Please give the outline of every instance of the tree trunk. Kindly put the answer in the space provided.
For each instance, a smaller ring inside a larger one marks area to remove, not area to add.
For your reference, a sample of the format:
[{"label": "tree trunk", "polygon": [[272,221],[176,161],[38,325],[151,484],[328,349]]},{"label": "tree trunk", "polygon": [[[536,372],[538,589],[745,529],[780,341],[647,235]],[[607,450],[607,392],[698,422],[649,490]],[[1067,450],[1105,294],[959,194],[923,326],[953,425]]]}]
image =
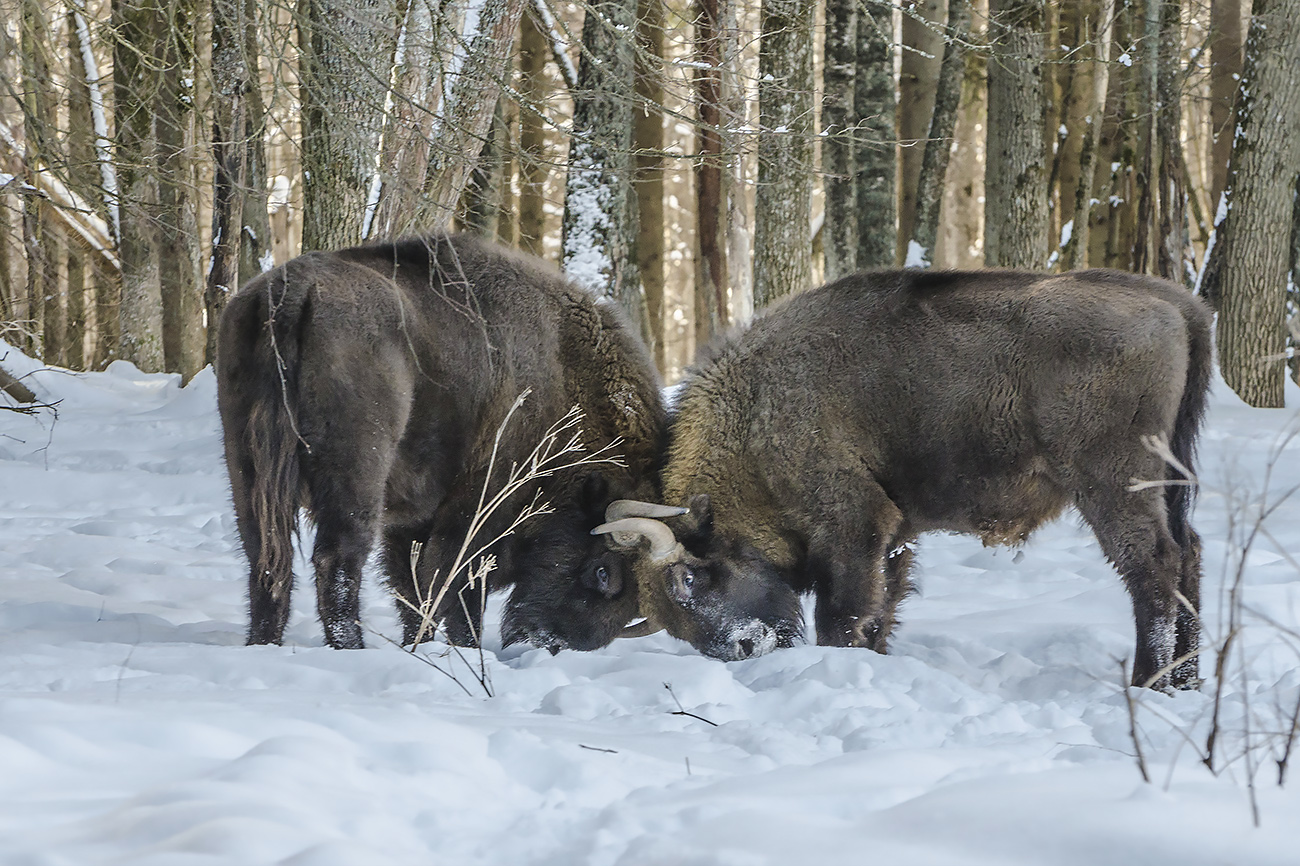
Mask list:
[{"label": "tree trunk", "polygon": [[[912,238],[915,246],[908,249],[907,262],[928,266],[933,262],[941,205],[958,112],[965,66],[966,44],[969,38],[971,15],[970,0],[949,0],[946,44],[940,70],[932,119],[922,159],[915,198],[916,208]],[[913,248],[919,261],[913,262]]]},{"label": "tree trunk", "polygon": [[564,272],[581,284],[618,301],[648,345],[652,345],[645,302],[640,285],[635,247],[637,234],[635,193],[632,184],[632,146],[634,82],[633,36],[635,24],[635,0],[600,0],[589,6],[582,29],[583,51],[574,98],[573,136],[569,153],[562,240]]},{"label": "tree trunk", "polygon": [[1242,29],[1242,0],[1210,0],[1210,120],[1212,145],[1209,151],[1211,187],[1210,207],[1216,208],[1226,187],[1228,170],[1233,144],[1236,101],[1242,67],[1243,36]]},{"label": "tree trunk", "polygon": [[450,67],[444,71],[443,95],[441,110],[432,134],[427,180],[420,214],[423,225],[442,229],[449,226],[457,204],[485,143],[508,70],[524,6],[524,0],[486,0],[476,21],[470,17],[459,40],[455,44]]},{"label": "tree trunk", "polygon": [[160,276],[162,287],[164,361],[166,371],[180,373],[186,382],[203,367],[206,344],[203,322],[203,278],[198,228],[197,178],[197,140],[194,115],[196,68],[194,37],[195,0],[169,0],[166,10],[168,18],[162,46],[165,52],[159,59],[163,88],[156,107],[158,113],[160,221]]},{"label": "tree trunk", "polygon": [[755,237],[754,298],[756,308],[762,308],[782,297],[811,287],[811,251],[810,218],[812,182],[813,86],[813,51],[812,28],[815,6],[814,0],[763,0],[760,18],[761,32],[758,91],[760,115]]},{"label": "tree trunk", "polygon": [[478,161],[470,175],[463,194],[462,216],[459,221],[461,230],[475,234],[490,240],[497,240],[499,215],[502,204],[504,187],[508,182],[504,177],[506,138],[504,100],[499,99]]},{"label": "tree trunk", "polygon": [[827,0],[824,51],[821,144],[825,218],[822,230],[825,279],[830,281],[855,272],[857,268],[858,227],[856,193],[856,118],[854,108],[858,39],[858,0]]},{"label": "tree trunk", "polygon": [[916,215],[918,186],[928,133],[931,127],[944,48],[943,25],[947,3],[942,0],[910,0],[902,4],[901,27],[901,44],[897,127],[900,146],[899,180],[900,190],[898,214],[897,258],[901,262],[906,256],[908,243],[913,237]]},{"label": "tree trunk", "polygon": [[993,53],[988,66],[989,95],[986,191],[986,223],[985,260],[991,266],[1042,269],[1046,259],[1047,193],[1047,170],[1043,137],[1043,91],[1041,73],[1043,53],[1043,6],[1041,0],[996,0],[990,4]]},{"label": "tree trunk", "polygon": [[854,111],[857,121],[855,162],[858,239],[855,265],[857,269],[889,267],[896,263],[898,228],[898,168],[895,123],[896,111],[892,14],[889,9],[873,5],[859,8],[857,26],[857,51],[854,84]]},{"label": "tree trunk", "polygon": [[[27,282],[20,324],[25,338],[19,341],[21,349],[50,363],[57,363],[61,337],[55,330],[61,319],[56,314],[47,322],[47,315],[55,312],[50,302],[58,300],[56,241],[49,202],[37,195],[22,195],[23,239],[27,263]],[[21,44],[23,129],[23,175],[27,184],[34,188],[39,186],[38,171],[54,154],[55,116],[50,91],[50,30],[44,4],[30,0],[24,0],[21,9]]]},{"label": "tree trunk", "polygon": [[1206,279],[1218,284],[1201,287],[1220,299],[1216,332],[1220,363],[1225,380],[1241,398],[1253,406],[1282,407],[1284,399],[1287,276],[1290,269],[1291,225],[1294,208],[1293,199],[1300,163],[1300,73],[1300,0],[1257,0],[1247,41],[1238,101],[1239,118],[1226,195],[1226,217],[1216,228],[1218,266],[1207,270]]},{"label": "tree trunk", "polygon": [[304,0],[299,25],[300,96],[302,107],[302,159],[304,183],[303,250],[337,249],[359,243],[363,238],[363,222],[380,146],[388,76],[382,73],[391,66],[398,27],[398,13],[393,0]]},{"label": "tree trunk", "polygon": [[665,273],[664,269],[665,223],[664,200],[664,138],[662,106],[664,102],[664,0],[640,0],[637,27],[639,49],[636,55],[635,87],[638,101],[634,114],[633,140],[635,175],[635,194],[638,210],[636,250],[639,274],[645,296],[647,329],[652,341],[648,344],[663,370]]},{"label": "tree trunk", "polygon": [[1160,27],[1157,80],[1157,125],[1159,169],[1158,174],[1158,229],[1155,272],[1161,277],[1190,285],[1187,227],[1185,211],[1185,184],[1181,135],[1182,120],[1181,94],[1184,77],[1182,73],[1182,40],[1181,2],[1166,0],[1160,6]]},{"label": "tree trunk", "polygon": [[147,373],[164,369],[163,324],[159,224],[160,196],[157,162],[158,148],[157,103],[164,89],[159,66],[167,19],[161,0],[124,0],[113,5],[114,69],[117,174],[120,186],[121,231],[119,245],[122,279],[117,357],[128,360]]},{"label": "tree trunk", "polygon": [[550,53],[549,42],[531,11],[521,18],[519,85],[520,95],[519,242],[522,249],[536,256],[543,256],[545,231],[544,188],[548,173],[548,162],[543,112],[550,87],[545,72],[545,62]]},{"label": "tree trunk", "polygon": [[695,293],[694,318],[696,347],[702,347],[727,325],[728,258],[727,253],[727,192],[726,159],[723,155],[722,83],[724,71],[724,25],[720,0],[699,0],[696,5],[696,63],[695,82],[700,125],[697,131],[697,149],[699,156],[696,171],[698,253],[695,264]]},{"label": "tree trunk", "polygon": [[1087,268],[1089,261],[1091,211],[1099,143],[1103,122],[1103,113],[1107,102],[1110,62],[1109,58],[1113,32],[1114,12],[1114,0],[1101,0],[1096,19],[1083,33],[1095,33],[1092,43],[1092,85],[1086,95],[1086,103],[1083,110],[1085,121],[1079,159],[1079,174],[1072,202],[1072,231],[1065,250],[1065,269]]}]

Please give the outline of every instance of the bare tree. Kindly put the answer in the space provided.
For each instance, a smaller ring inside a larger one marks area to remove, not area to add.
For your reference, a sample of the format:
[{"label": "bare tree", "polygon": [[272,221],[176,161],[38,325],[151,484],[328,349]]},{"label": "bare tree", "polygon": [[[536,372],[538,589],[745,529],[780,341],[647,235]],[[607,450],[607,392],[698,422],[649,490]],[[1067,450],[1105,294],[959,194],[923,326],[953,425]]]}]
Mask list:
[{"label": "bare tree", "polygon": [[[918,176],[912,237],[916,258],[927,266],[933,261],[936,244],[940,209],[957,118],[965,66],[966,46],[970,33],[971,9],[969,0],[949,0],[946,42],[940,70],[933,113]],[[907,258],[910,263],[914,258],[913,249],[909,249]]]},{"label": "bare tree", "polygon": [[727,258],[727,197],[729,181],[723,142],[723,93],[725,24],[722,18],[723,8],[720,0],[697,0],[695,26],[696,59],[695,83],[699,122],[697,131],[696,210],[698,252],[695,265],[695,343],[702,347],[727,324],[728,263]]},{"label": "bare tree", "polygon": [[546,154],[546,139],[543,112],[550,87],[545,71],[546,60],[550,53],[549,39],[537,21],[536,13],[530,11],[521,18],[519,73],[520,128],[519,137],[519,240],[521,248],[534,255],[542,256],[545,229],[544,190],[549,161]]},{"label": "bare tree", "polygon": [[257,5],[251,0],[212,0],[213,157],[214,163],[213,238],[204,296],[208,326],[204,355],[206,363],[215,363],[217,325],[229,294],[251,276],[250,269],[264,270],[270,265],[270,232],[266,203],[263,133],[263,107],[259,83],[259,55],[257,39]]},{"label": "bare tree", "polygon": [[827,0],[824,51],[821,143],[825,216],[822,232],[825,277],[829,281],[857,271],[858,211],[856,199],[856,140],[855,87],[858,41],[858,0]]},{"label": "bare tree", "polygon": [[632,151],[634,68],[632,36],[635,26],[635,0],[600,0],[589,6],[582,29],[583,52],[574,97],[573,135],[569,154],[562,241],[564,270],[577,281],[618,300],[648,344],[652,346],[635,253],[636,219],[635,193],[632,184]]},{"label": "bare tree", "polygon": [[1300,0],[1256,0],[1247,41],[1238,103],[1239,115],[1226,196],[1226,215],[1216,227],[1216,243],[1201,289],[1218,300],[1219,316],[1216,332],[1220,363],[1225,380],[1242,399],[1254,406],[1279,407],[1284,404],[1287,280],[1289,274],[1294,191],[1300,167],[1300,67]]},{"label": "bare tree", "polygon": [[633,132],[635,196],[638,210],[636,247],[638,270],[646,305],[647,329],[651,339],[650,345],[662,370],[664,323],[665,262],[664,157],[665,138],[663,126],[664,82],[664,0],[640,0],[638,7],[635,88],[637,97]]},{"label": "bare tree", "polygon": [[1210,117],[1212,145],[1209,150],[1211,186],[1210,191],[1211,206],[1217,208],[1220,198],[1226,187],[1229,163],[1232,149],[1237,94],[1242,66],[1243,37],[1242,26],[1242,0],[1210,0],[1210,47],[1212,63],[1210,69]]},{"label": "bare tree", "polygon": [[1043,0],[994,0],[990,4],[990,39],[993,46],[988,69],[989,92],[985,224],[985,260],[990,266],[1042,268],[1046,260],[1047,192],[1047,170],[1043,137],[1043,113],[1044,99],[1041,74],[1043,59]]},{"label": "bare tree", "polygon": [[926,143],[938,91],[941,62],[945,52],[944,21],[947,4],[944,0],[916,0],[902,4],[898,117],[899,160],[898,257],[905,257],[907,245],[913,236],[916,216],[918,185]]},{"label": "bare tree", "polygon": [[763,307],[783,296],[807,289],[811,283],[811,242],[810,216],[812,181],[813,83],[813,49],[812,28],[815,6],[814,0],[763,0],[760,18],[761,33],[758,92],[760,115],[755,233],[754,306]]},{"label": "bare tree", "polygon": [[161,63],[168,19],[163,0],[124,0],[113,4],[115,118],[117,175],[120,185],[120,219],[119,254],[122,272],[118,355],[148,373],[164,370],[163,319],[159,225],[160,195],[157,158],[158,152],[157,105],[164,88]]},{"label": "bare tree", "polygon": [[[1098,151],[1103,120],[1102,115],[1107,101],[1110,63],[1110,52],[1114,23],[1114,0],[1100,0],[1095,19],[1084,17],[1082,34],[1091,47],[1092,85],[1086,93],[1086,100],[1082,111],[1085,124],[1080,149],[1078,178],[1072,201],[1071,236],[1066,245],[1065,258],[1065,269],[1086,267],[1088,263],[1091,215]],[[1068,190],[1063,190],[1062,201],[1066,203]],[[1094,20],[1092,29],[1086,26],[1090,20]]]},{"label": "bare tree", "polygon": [[857,269],[892,266],[896,262],[898,197],[898,167],[895,124],[894,36],[891,7],[874,3],[859,7],[857,22],[857,48],[854,81],[855,131],[855,175],[858,236],[855,265]]},{"label": "bare tree", "polygon": [[385,101],[389,89],[387,71],[392,64],[400,19],[394,0],[305,0],[301,6],[298,31],[303,131],[302,152],[304,203],[303,247],[307,250],[334,249],[355,244],[363,239],[363,222],[375,169],[376,155],[380,153]]}]

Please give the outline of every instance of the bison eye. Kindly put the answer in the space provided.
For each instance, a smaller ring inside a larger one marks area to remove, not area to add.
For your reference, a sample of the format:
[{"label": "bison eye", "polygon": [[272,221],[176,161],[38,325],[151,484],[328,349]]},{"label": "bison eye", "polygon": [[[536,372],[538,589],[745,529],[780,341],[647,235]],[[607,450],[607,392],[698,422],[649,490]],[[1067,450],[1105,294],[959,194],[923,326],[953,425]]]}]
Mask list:
[{"label": "bison eye", "polygon": [[676,601],[681,604],[688,604],[693,601],[696,588],[696,576],[690,568],[683,566],[673,568],[672,577],[672,592]]}]

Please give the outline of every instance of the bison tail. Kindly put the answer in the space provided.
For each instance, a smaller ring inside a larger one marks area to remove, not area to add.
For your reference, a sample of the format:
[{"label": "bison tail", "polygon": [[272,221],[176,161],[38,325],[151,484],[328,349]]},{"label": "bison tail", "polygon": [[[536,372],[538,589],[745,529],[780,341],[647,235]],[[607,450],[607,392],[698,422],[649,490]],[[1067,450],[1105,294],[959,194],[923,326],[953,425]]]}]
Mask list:
[{"label": "bison tail", "polygon": [[308,313],[307,304],[269,303],[277,280],[267,279],[267,292],[234,298],[223,316],[218,376],[222,419],[225,430],[227,458],[241,537],[249,562],[250,644],[281,643],[289,612],[293,581],[294,540],[298,534],[298,512],[302,497],[301,449],[309,451],[298,429],[298,374],[301,331]]},{"label": "bison tail", "polygon": [[[1170,444],[1173,456],[1190,472],[1194,474],[1196,444],[1204,414],[1213,371],[1213,342],[1208,317],[1201,315],[1198,307],[1194,315],[1189,312],[1185,316],[1188,330],[1189,352],[1187,374]],[[1166,506],[1171,531],[1179,545],[1186,549],[1190,538],[1189,516],[1195,496],[1195,487],[1185,483],[1169,485],[1166,489]],[[1168,471],[1168,478],[1173,481],[1185,481],[1180,471],[1171,466]]]}]

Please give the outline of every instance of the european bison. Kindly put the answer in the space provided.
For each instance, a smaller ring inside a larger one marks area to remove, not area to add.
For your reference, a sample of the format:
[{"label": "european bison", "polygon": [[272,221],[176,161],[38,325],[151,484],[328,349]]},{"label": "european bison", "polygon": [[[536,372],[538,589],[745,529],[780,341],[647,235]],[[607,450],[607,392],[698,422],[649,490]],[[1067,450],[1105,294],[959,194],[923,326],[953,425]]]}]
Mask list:
[{"label": "european bison", "polygon": [[[1209,311],[1182,288],[1155,278],[1102,270],[1050,275],[1014,272],[947,273],[910,270],[855,275],[793,298],[720,347],[691,375],[678,403],[662,480],[665,501],[690,506],[689,515],[665,521],[631,517],[596,529],[627,545],[650,541],[637,562],[643,616],[711,656],[735,660],[791,644],[802,634],[800,593],[814,593],[818,643],[886,649],[898,605],[910,590],[911,543],[924,531],[947,530],[978,535],[986,544],[1022,542],[1033,529],[1072,503],[1086,520],[1130,591],[1136,622],[1135,685],[1197,687],[1199,539],[1187,521],[1193,492],[1182,475],[1143,443],[1147,436],[1165,439],[1177,460],[1190,469],[1212,367]],[[1170,482],[1133,489],[1134,479]]]},{"label": "european bison", "polygon": [[[550,427],[575,405],[582,410],[581,437],[589,453],[614,442],[626,465],[599,465],[543,479],[541,497],[551,508],[487,550],[497,558],[490,588],[514,585],[503,626],[505,642],[528,641],[551,648],[591,648],[608,642],[638,611],[625,557],[588,533],[618,497],[655,498],[653,464],[662,451],[666,422],[657,376],[647,353],[616,310],[539,262],[469,237],[438,235],[302,256],[251,281],[231,300],[220,323],[218,398],[238,528],[249,563],[250,644],[281,642],[290,607],[292,543],[301,506],[318,527],[313,553],[318,609],[328,644],[340,648],[362,647],[358,592],[362,568],[377,536],[382,534],[382,565],[391,590],[415,605],[431,596],[435,572],[445,577],[477,509],[497,429],[521,392],[532,389],[500,441],[491,496],[513,464],[524,462]],[[462,644],[475,641],[482,628],[478,592],[462,604],[463,571],[437,611],[450,638]],[[496,538],[532,499],[535,485],[520,491],[477,535],[479,545]],[[407,643],[415,639],[421,618],[399,603]],[[425,544],[412,580],[412,542]]]}]

